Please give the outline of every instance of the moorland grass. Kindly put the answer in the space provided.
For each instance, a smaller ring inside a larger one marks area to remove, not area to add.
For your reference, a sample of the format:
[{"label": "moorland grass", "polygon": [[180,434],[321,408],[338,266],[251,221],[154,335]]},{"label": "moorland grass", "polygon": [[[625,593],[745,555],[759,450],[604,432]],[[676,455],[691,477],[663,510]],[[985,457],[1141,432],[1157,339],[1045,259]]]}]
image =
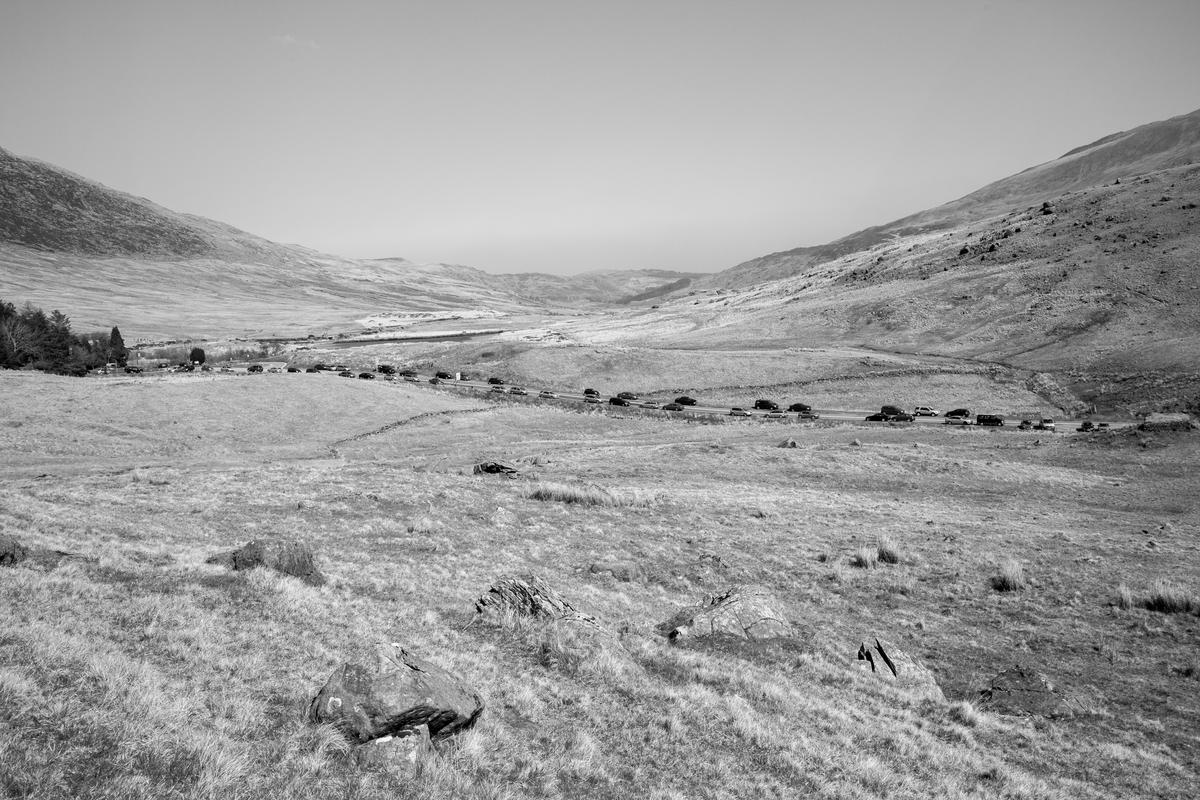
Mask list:
[{"label": "moorland grass", "polygon": [[997,574],[993,575],[991,579],[992,588],[1000,592],[1010,592],[1022,590],[1028,585],[1022,565],[1014,559],[1007,559],[1000,564]]}]

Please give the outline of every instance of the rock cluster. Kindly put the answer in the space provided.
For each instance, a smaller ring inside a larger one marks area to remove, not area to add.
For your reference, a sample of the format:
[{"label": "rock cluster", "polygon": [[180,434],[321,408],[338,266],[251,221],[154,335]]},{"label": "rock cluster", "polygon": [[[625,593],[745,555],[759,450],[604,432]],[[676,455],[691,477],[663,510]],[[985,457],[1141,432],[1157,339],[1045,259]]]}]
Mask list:
[{"label": "rock cluster", "polygon": [[993,677],[989,688],[980,693],[980,707],[1003,715],[1033,715],[1047,717],[1057,717],[1068,713],[1068,704],[1061,696],[1055,686],[1044,673],[1021,665],[1017,665]]}]

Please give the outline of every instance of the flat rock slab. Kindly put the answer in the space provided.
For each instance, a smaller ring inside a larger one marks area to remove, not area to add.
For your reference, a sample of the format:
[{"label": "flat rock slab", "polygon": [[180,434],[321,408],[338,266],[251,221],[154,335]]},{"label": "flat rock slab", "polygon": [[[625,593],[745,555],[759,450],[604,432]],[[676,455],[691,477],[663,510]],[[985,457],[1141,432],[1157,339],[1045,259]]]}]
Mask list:
[{"label": "flat rock slab", "polygon": [[932,672],[922,663],[895,643],[875,638],[874,644],[861,643],[857,652],[856,661],[860,668],[868,669],[880,679],[927,697],[942,700],[946,699]]},{"label": "flat rock slab", "polygon": [[991,681],[991,686],[980,693],[980,707],[1003,715],[1024,715],[1050,717],[1059,717],[1070,713],[1069,705],[1046,675],[1036,670],[1018,665],[995,676]]},{"label": "flat rock slab", "polygon": [[656,626],[656,630],[673,642],[683,638],[700,638],[717,635],[732,636],[751,640],[792,637],[794,630],[782,612],[780,603],[764,588],[751,585],[731,588],[723,594],[706,596],[699,604],[679,610],[670,618]]},{"label": "flat rock slab", "polygon": [[299,541],[282,539],[257,539],[236,550],[212,556],[205,563],[220,564],[237,571],[263,567],[300,579],[311,585],[323,585],[327,580],[318,567],[314,553],[308,546]]},{"label": "flat rock slab", "polygon": [[483,462],[473,466],[473,474],[498,474],[512,477],[518,474],[518,469],[500,462]]},{"label": "flat rock slab", "polygon": [[441,668],[423,660],[395,643],[377,648],[377,663],[370,666],[348,662],[335,671],[309,705],[308,718],[312,722],[333,724],[353,743],[361,744],[388,737],[428,736],[444,738],[472,727],[483,712],[484,704],[480,696],[460,679]]}]

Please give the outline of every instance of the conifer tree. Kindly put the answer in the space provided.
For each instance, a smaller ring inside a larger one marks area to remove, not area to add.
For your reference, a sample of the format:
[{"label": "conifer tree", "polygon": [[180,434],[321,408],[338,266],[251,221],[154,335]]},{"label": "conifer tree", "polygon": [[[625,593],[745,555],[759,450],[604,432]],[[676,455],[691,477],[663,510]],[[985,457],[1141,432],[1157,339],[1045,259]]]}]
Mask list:
[{"label": "conifer tree", "polygon": [[114,326],[109,337],[108,356],[109,360],[117,363],[122,366],[125,366],[128,358],[128,352],[118,327]]}]

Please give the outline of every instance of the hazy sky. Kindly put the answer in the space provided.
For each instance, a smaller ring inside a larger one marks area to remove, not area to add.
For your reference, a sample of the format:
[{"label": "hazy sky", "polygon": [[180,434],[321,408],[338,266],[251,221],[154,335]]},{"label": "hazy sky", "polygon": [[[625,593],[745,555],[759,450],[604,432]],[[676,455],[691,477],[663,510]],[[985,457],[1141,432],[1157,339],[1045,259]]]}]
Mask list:
[{"label": "hazy sky", "polygon": [[462,263],[494,271],[571,271],[643,267],[712,272],[769,252],[822,242],[946,201],[1107,134],[1200,108],[1200,0],[1023,0],[737,1],[404,0],[0,0],[0,145],[178,210],[215,218],[267,237],[345,255]]}]

